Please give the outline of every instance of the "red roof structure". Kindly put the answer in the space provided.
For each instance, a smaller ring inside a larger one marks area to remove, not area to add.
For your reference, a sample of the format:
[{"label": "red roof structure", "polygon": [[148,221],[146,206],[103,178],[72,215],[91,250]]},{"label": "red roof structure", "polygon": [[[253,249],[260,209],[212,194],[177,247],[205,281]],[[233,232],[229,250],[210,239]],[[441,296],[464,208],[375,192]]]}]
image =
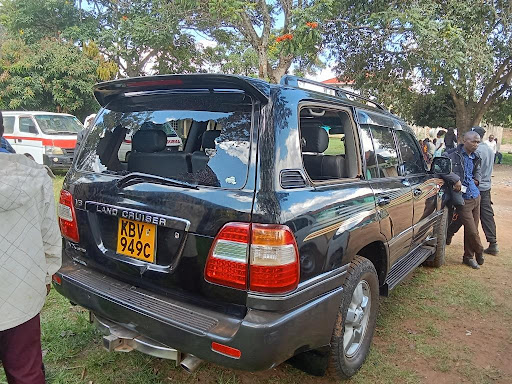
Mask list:
[{"label": "red roof structure", "polygon": [[339,80],[339,79],[335,77],[330,79],[328,79],[321,82],[325,84],[338,85],[351,85],[355,83],[353,80]]}]

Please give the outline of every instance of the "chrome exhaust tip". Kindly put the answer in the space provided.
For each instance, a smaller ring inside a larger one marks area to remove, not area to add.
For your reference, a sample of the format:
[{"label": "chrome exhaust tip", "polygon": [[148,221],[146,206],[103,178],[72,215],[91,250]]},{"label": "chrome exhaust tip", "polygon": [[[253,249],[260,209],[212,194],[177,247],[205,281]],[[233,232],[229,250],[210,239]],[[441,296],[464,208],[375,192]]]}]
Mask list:
[{"label": "chrome exhaust tip", "polygon": [[203,360],[200,359],[193,355],[189,354],[185,356],[185,358],[181,361],[180,365],[186,372],[191,373],[192,373],[202,364]]}]

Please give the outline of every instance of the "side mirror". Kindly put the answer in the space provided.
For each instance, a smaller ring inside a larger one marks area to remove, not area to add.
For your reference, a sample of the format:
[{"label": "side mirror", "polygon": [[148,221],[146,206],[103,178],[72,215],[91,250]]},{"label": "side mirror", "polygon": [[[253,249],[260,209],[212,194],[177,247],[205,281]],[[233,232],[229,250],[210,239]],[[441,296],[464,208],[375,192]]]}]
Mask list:
[{"label": "side mirror", "polygon": [[29,133],[35,134],[39,134],[39,133],[36,127],[34,126],[36,125],[30,125],[28,126],[29,130]]},{"label": "side mirror", "polygon": [[452,164],[451,159],[450,159],[446,157],[435,157],[432,162],[431,167],[431,173],[437,174],[440,175],[446,175],[452,172]]}]

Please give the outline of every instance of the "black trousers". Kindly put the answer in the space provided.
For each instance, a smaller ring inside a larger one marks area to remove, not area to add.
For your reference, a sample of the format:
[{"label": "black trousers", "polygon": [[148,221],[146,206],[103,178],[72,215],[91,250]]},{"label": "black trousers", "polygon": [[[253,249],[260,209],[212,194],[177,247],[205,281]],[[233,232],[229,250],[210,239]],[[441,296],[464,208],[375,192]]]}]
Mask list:
[{"label": "black trousers", "polygon": [[497,243],[496,234],[496,226],[494,218],[494,214],[492,206],[491,195],[491,190],[486,191],[480,191],[481,196],[480,209],[480,219],[482,227],[486,237],[487,242],[492,243]]},{"label": "black trousers", "polygon": [[[496,234],[496,226],[494,218],[494,214],[492,206],[491,195],[491,190],[486,191],[480,191],[481,196],[480,207],[480,220],[487,242],[492,243],[497,243]],[[458,216],[456,211],[451,223],[448,228],[448,234],[453,236],[460,228],[462,225],[462,223]],[[450,210],[449,214],[453,214],[453,210]]]}]

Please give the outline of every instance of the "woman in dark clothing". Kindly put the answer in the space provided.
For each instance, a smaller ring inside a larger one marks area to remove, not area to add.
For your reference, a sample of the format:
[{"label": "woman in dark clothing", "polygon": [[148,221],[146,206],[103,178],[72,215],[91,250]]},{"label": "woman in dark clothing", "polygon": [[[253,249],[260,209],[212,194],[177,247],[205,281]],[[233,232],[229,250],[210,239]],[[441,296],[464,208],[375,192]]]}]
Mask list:
[{"label": "woman in dark clothing", "polygon": [[448,128],[447,133],[446,133],[444,138],[444,142],[446,149],[447,150],[455,148],[455,147],[457,143],[457,137],[455,133],[453,128]]}]

